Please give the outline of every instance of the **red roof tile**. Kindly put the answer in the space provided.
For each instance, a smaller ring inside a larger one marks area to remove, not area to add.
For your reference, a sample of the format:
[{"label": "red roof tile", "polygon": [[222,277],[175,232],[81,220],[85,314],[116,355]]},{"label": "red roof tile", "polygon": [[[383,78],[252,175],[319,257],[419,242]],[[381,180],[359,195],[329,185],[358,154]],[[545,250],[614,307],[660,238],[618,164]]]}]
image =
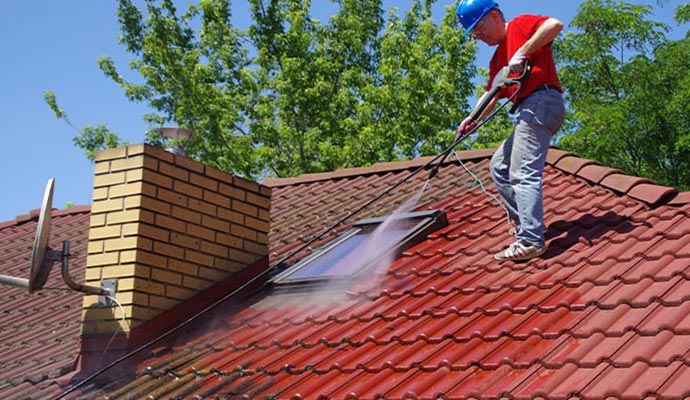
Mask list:
[{"label": "red roof tile", "polygon": [[556,148],[551,148],[547,154],[546,162],[551,165],[555,165],[562,159],[566,157],[574,156],[574,154],[572,153],[563,151]]},{"label": "red roof tile", "polygon": [[688,204],[690,203],[690,191],[688,192],[684,192],[680,193],[672,199],[669,201],[669,205],[673,205],[674,206]]},{"label": "red roof tile", "polygon": [[609,175],[599,183],[603,186],[615,190],[621,193],[627,193],[636,185],[643,183],[654,183],[647,179],[631,176],[619,173]]},{"label": "red roof tile", "polygon": [[642,201],[649,204],[654,205],[663,201],[671,196],[675,196],[678,192],[675,188],[669,187],[665,187],[654,184],[646,183],[642,183],[636,185],[626,193],[631,197]]},{"label": "red roof tile", "polygon": [[587,164],[580,169],[578,175],[594,183],[600,183],[603,179],[612,174],[619,173],[617,174],[623,173],[623,171],[606,167],[600,165],[592,164]]},{"label": "red roof tile", "polygon": [[[385,273],[340,291],[306,295],[265,290],[220,306],[185,332],[144,351],[144,361],[123,368],[131,373],[113,375],[108,372],[74,392],[91,397],[126,395],[135,398],[219,398],[244,396],[250,398],[378,398],[399,399],[430,398],[646,398],[674,399],[690,396],[690,294],[690,207],[687,194],[613,171],[553,148],[549,154],[544,186],[548,250],[544,256],[526,263],[496,263],[491,255],[509,242],[505,213],[453,159],[443,166],[424,192],[417,208],[445,210],[450,223],[395,259]],[[368,200],[400,181],[432,158],[269,181],[273,188],[270,244],[272,264]],[[344,224],[369,216],[386,215],[421,188],[428,174],[421,173]],[[7,373],[0,394],[26,395],[38,381],[57,393],[41,366],[27,369],[23,378],[12,380]],[[489,151],[463,153],[467,167],[478,175],[495,195],[487,170]],[[74,354],[67,349],[44,354],[40,349],[23,351],[6,349],[15,366],[31,357],[51,366],[50,359]],[[18,254],[26,251],[32,227],[26,226],[27,243],[22,249],[11,244],[13,225],[1,225],[0,243]],[[17,292],[15,299],[1,298],[3,306],[20,303],[38,308],[34,298]],[[23,314],[53,329],[59,320],[28,310]],[[67,214],[54,220],[55,227],[78,219]],[[55,314],[74,322],[63,309]],[[10,326],[26,319],[16,315]],[[64,375],[68,368],[51,376]]]},{"label": "red roof tile", "polygon": [[566,156],[561,158],[555,165],[555,166],[563,171],[568,172],[572,174],[579,174],[580,170],[586,167],[591,165],[595,165],[595,162],[577,157],[573,155],[574,156]]}]

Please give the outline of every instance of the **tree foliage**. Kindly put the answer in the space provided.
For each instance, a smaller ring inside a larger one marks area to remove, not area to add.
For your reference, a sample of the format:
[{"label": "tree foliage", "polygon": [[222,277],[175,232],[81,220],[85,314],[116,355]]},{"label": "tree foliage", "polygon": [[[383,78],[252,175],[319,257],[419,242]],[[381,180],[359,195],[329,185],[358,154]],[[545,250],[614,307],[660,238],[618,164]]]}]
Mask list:
[{"label": "tree foliage", "polygon": [[[337,0],[338,10],[326,23],[311,18],[309,0],[250,0],[253,22],[246,32],[232,26],[229,0],[200,0],[180,14],[171,0],[144,0],[145,9],[139,9],[132,0],[118,0],[118,19],[122,34],[119,41],[133,57],[129,65],[139,76],[135,82],[123,78],[111,57],[99,58],[100,69],[121,87],[129,100],[147,104],[154,112],[143,117],[152,127],[146,142],[160,145],[164,142],[155,129],[171,124],[197,132],[185,145],[190,156],[204,163],[248,177],[289,176],[307,172],[317,172],[431,154],[450,144],[455,127],[469,107],[467,100],[472,90],[470,79],[475,73],[473,63],[476,47],[456,31],[453,10],[449,8],[442,22],[436,25],[430,16],[431,0],[414,0],[402,19],[394,12],[384,16],[381,0]],[[76,143],[89,152],[111,143],[93,135]]]},{"label": "tree foliage", "polygon": [[[155,128],[175,125],[198,133],[183,144],[192,158],[224,170],[252,178],[291,176],[439,153],[450,144],[456,127],[469,110],[468,100],[475,89],[471,82],[478,72],[474,65],[476,46],[457,31],[453,7],[448,7],[442,21],[435,23],[430,12],[433,0],[412,0],[408,11],[401,15],[394,9],[384,12],[381,0],[334,0],[339,10],[325,22],[312,18],[310,0],[250,0],[252,23],[245,32],[231,25],[231,0],[199,0],[180,13],[171,0],[137,0],[141,9],[131,0],[118,0],[118,20],[121,30],[120,42],[133,57],[128,67],[139,75],[132,81],[123,78],[111,57],[99,58],[99,68],[121,88],[129,100],[146,104],[153,112],[143,117],[152,127],[145,141],[157,145],[166,144]],[[568,30],[553,44],[561,81],[566,91],[567,123],[557,139],[560,147],[627,172],[684,189],[690,185],[690,83],[689,79],[690,35],[676,41],[666,39],[668,27],[650,18],[652,7],[611,0],[587,0],[582,3]],[[124,144],[117,135],[102,125],[74,128],[51,91],[44,96],[50,108],[78,132],[73,141],[91,157],[97,150]],[[512,129],[511,117],[504,111],[477,135],[462,143],[462,148],[488,148],[500,143]],[[690,6],[684,2],[674,10],[677,23],[690,22]],[[658,0],[658,7],[667,6],[668,0]]]},{"label": "tree foliage", "polygon": [[666,26],[649,18],[651,8],[612,0],[588,0],[581,5],[578,13],[571,23],[573,30],[557,43],[557,58],[560,62],[560,77],[565,88],[570,112],[568,128],[559,143],[563,148],[611,167],[620,168],[631,174],[648,177],[658,182],[686,189],[690,181],[690,129],[687,116],[690,112],[689,70],[690,40],[668,41],[665,36]]}]

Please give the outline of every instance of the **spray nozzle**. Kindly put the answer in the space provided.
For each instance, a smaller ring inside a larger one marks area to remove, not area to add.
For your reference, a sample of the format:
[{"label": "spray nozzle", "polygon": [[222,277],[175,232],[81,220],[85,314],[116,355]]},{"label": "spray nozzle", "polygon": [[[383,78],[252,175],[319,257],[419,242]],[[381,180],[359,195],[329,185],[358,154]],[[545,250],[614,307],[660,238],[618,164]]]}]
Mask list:
[{"label": "spray nozzle", "polygon": [[440,164],[436,164],[438,165],[434,166],[430,172],[429,177],[428,175],[428,180],[432,179],[438,172],[438,170],[440,166]]}]

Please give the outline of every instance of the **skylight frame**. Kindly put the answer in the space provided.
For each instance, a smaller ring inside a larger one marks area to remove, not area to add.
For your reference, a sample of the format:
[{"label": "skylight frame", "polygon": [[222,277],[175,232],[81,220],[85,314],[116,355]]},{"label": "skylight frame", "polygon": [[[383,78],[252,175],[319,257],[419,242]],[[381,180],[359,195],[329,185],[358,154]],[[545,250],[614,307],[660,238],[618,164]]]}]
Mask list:
[{"label": "skylight frame", "polygon": [[[390,215],[364,219],[352,225],[352,227],[324,246],[316,250],[311,254],[272,278],[269,283],[276,287],[295,287],[316,285],[338,281],[345,282],[355,278],[370,267],[371,263],[365,264],[357,270],[347,274],[312,276],[300,278],[290,278],[290,276],[309,266],[361,232],[365,230],[372,232],[382,223],[392,216]],[[389,245],[375,258],[377,260],[394,252],[397,256],[414,245],[424,240],[428,234],[448,225],[446,214],[440,210],[426,210],[396,215],[396,219],[405,220],[418,220],[399,241]]]}]

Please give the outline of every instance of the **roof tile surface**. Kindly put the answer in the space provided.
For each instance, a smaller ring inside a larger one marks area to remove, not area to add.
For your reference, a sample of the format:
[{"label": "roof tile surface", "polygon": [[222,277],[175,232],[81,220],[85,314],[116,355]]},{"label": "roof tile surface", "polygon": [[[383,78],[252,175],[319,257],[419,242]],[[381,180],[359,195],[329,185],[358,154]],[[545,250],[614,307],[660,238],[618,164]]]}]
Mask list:
[{"label": "roof tile surface", "polygon": [[[148,349],[142,362],[124,367],[124,375],[105,374],[80,388],[79,394],[89,398],[288,398],[364,399],[467,398],[563,399],[570,398],[681,399],[690,395],[690,204],[670,189],[576,160],[570,154],[553,149],[544,177],[547,253],[526,263],[496,263],[492,255],[510,242],[505,212],[458,163],[445,164],[424,190],[416,208],[445,210],[450,224],[434,232],[384,267],[345,288],[307,293],[265,290],[221,305],[182,332]],[[424,164],[414,161],[404,165],[351,170],[272,181],[271,261],[272,265]],[[298,260],[359,219],[389,214],[423,187],[428,174],[424,171],[290,259]],[[466,157],[465,165],[496,195],[489,177],[487,152],[481,158]],[[6,383],[0,393],[26,393],[34,383],[28,378]],[[36,356],[45,366],[50,355],[36,349]],[[32,353],[8,352],[27,360]],[[37,368],[25,371],[29,376],[42,371]],[[54,326],[58,322],[45,319],[44,324]],[[3,230],[0,239],[13,236]]]}]

